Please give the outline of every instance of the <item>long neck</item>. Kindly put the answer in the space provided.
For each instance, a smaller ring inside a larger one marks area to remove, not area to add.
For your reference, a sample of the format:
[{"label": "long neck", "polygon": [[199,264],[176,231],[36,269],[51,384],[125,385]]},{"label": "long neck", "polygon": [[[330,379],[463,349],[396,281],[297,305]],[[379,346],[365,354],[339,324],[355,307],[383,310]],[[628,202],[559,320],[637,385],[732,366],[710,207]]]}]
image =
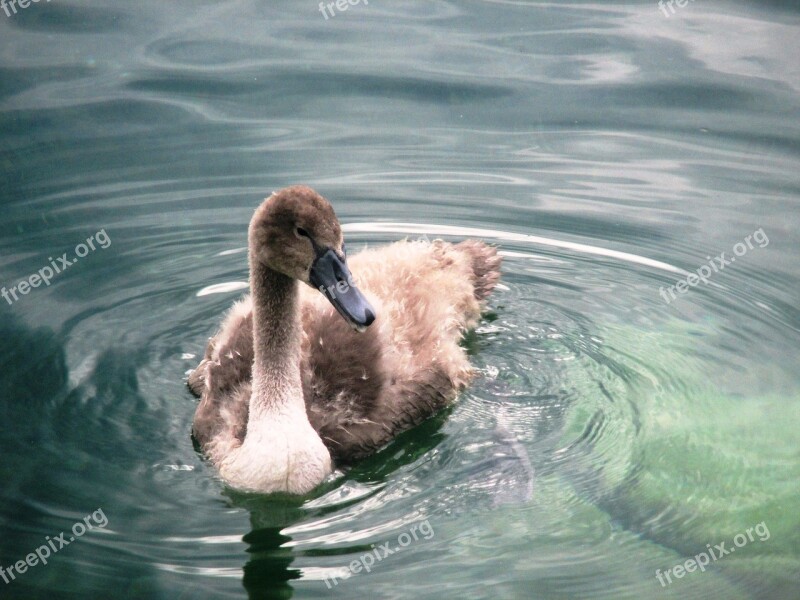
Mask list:
[{"label": "long neck", "polygon": [[253,305],[254,347],[253,385],[250,403],[250,420],[292,412],[292,408],[304,410],[300,370],[300,318],[298,312],[298,282],[251,259],[251,289]]}]

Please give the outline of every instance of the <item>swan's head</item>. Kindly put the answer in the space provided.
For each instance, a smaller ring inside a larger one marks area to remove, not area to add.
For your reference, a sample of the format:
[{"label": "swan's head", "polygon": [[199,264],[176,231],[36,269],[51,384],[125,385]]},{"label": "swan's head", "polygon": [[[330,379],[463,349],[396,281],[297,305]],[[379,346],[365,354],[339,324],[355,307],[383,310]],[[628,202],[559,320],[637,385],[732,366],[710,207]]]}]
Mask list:
[{"label": "swan's head", "polygon": [[259,262],[273,270],[303,282],[322,292],[351,326],[361,332],[375,320],[375,311],[354,283],[346,262],[345,247],[340,225],[331,205],[326,199],[307,186],[292,186],[274,193],[257,209],[251,221],[249,231],[250,260]]}]

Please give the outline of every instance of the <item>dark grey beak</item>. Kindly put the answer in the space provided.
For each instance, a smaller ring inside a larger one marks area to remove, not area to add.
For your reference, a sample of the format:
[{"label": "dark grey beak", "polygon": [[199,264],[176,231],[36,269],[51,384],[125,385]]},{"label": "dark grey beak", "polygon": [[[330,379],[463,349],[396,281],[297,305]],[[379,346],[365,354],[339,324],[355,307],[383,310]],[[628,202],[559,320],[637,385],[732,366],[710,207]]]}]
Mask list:
[{"label": "dark grey beak", "polygon": [[361,292],[353,285],[352,276],[344,260],[338,256],[332,249],[317,248],[317,255],[312,265],[309,279],[312,285],[324,294],[346,321],[354,328],[360,332],[367,328],[375,319],[375,311]]}]

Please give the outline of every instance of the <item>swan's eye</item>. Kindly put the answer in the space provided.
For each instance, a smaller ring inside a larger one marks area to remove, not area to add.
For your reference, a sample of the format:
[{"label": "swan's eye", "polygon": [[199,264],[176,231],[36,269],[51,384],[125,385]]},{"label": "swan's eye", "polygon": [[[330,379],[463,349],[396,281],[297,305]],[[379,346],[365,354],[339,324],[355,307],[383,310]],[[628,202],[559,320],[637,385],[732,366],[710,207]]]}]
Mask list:
[{"label": "swan's eye", "polygon": [[295,228],[295,233],[297,237],[303,237],[310,238],[310,236],[308,232],[304,229],[300,227],[296,227],[298,228]]}]

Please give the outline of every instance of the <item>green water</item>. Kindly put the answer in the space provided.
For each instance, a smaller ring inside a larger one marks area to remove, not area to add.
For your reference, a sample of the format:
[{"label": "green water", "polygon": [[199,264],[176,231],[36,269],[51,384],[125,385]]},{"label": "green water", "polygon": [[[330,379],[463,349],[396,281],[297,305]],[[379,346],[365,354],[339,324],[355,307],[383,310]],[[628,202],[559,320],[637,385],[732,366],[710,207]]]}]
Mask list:
[{"label": "green water", "polygon": [[[800,15],[794,2],[739,3],[698,0],[665,17],[655,1],[620,3],[461,2],[369,0],[325,19],[315,2],[51,0],[0,14],[0,284],[10,296],[0,300],[0,574],[0,598],[524,598],[661,598],[800,599],[800,333],[797,201],[800,195]],[[190,431],[195,402],[183,384],[224,312],[247,285],[246,230],[252,210],[272,189],[307,182],[333,201],[351,252],[406,237],[482,238],[501,247],[504,275],[484,321],[464,342],[481,375],[451,409],[401,437],[386,449],[301,500],[236,494],[225,488],[192,445]],[[64,532],[66,544],[32,567],[24,560]],[[682,572],[705,552],[708,567]],[[71,266],[49,276],[64,252]]]}]

